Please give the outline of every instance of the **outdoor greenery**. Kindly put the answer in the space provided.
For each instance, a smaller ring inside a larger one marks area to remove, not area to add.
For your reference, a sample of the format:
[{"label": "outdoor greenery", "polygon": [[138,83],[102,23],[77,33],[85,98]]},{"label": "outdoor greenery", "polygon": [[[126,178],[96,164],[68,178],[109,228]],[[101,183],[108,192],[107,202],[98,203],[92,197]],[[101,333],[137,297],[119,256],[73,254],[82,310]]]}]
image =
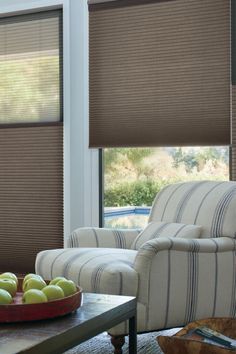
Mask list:
[{"label": "outdoor greenery", "polygon": [[30,56],[22,58],[18,57],[5,60],[0,60],[0,116],[1,118],[0,123],[40,122],[42,120],[53,121],[58,120],[59,114],[59,55],[43,55],[40,57]]},{"label": "outdoor greenery", "polygon": [[137,206],[151,206],[156,193],[166,185],[175,182],[191,180],[226,180],[229,178],[228,159],[228,147],[208,147],[182,148],[179,147],[175,148],[116,148],[104,150],[105,182],[105,198],[104,203],[106,207]]},{"label": "outdoor greenery", "polygon": [[156,182],[152,180],[141,181],[137,180],[132,183],[126,182],[117,185],[106,190],[105,195],[105,206],[111,206],[115,207],[124,206],[134,206],[151,205],[158,190],[159,190],[167,183],[163,182]]}]

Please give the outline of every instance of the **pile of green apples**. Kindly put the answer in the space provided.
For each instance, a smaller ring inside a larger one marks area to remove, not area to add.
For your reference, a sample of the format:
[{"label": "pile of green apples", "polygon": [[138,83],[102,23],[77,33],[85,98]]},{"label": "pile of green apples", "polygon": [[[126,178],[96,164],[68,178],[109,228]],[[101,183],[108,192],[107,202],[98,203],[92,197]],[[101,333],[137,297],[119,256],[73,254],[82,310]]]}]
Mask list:
[{"label": "pile of green apples", "polygon": [[[32,304],[46,302],[64,298],[65,297],[75,294],[77,292],[77,288],[74,282],[63,277],[56,277],[50,281],[49,285],[47,285],[44,279],[39,275],[33,273],[29,273],[24,277],[22,285],[23,294],[22,299],[22,303],[27,304]],[[17,292],[18,280],[17,276],[13,273],[9,272],[4,273],[0,274],[0,305],[11,304],[16,293]]]}]

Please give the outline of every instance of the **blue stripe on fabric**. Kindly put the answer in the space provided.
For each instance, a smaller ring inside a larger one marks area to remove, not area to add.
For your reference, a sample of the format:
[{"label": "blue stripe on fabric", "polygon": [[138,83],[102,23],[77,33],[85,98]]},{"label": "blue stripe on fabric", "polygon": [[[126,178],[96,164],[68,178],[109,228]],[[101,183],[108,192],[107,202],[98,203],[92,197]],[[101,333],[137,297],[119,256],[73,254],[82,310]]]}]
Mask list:
[{"label": "blue stripe on fabric", "polygon": [[70,270],[74,262],[78,260],[79,258],[88,253],[88,251],[87,249],[83,250],[83,248],[81,248],[73,255],[67,260],[66,264],[64,264],[63,275],[64,277],[69,278]]},{"label": "blue stripe on fabric", "polygon": [[171,185],[167,185],[169,186],[165,186],[164,188],[159,191],[155,199],[154,200],[151,210],[150,215],[148,222],[154,221],[153,220],[153,215],[155,214],[156,208],[157,205],[160,198],[163,194],[165,192],[173,186]]},{"label": "blue stripe on fabric", "polygon": [[189,225],[180,225],[180,226],[179,230],[175,231],[177,232],[171,236],[173,237],[177,237],[180,232],[183,231],[184,228],[188,228]]},{"label": "blue stripe on fabric", "polygon": [[[219,187],[225,182],[215,182],[216,184],[209,190],[207,192],[202,199],[198,207],[198,208],[195,218],[193,222],[193,224],[197,224],[197,220],[201,209],[204,202],[209,195],[210,194],[214,191],[214,189]],[[209,183],[213,183],[212,181]]]},{"label": "blue stripe on fabric", "polygon": [[163,210],[162,215],[160,219],[162,221],[164,217],[164,215],[166,211],[168,205],[170,201],[174,196],[174,195],[178,190],[178,189],[184,185],[184,183],[181,183],[177,185],[177,186],[170,195],[167,200],[165,206]]},{"label": "blue stripe on fabric", "polygon": [[150,235],[150,240],[156,238],[160,235],[162,231],[169,227],[170,224],[169,223],[165,223],[161,225],[152,233],[151,237]]},{"label": "blue stripe on fabric", "polygon": [[[129,265],[132,263],[128,261],[125,261],[117,260],[111,261],[109,260],[108,262],[99,264],[93,271],[91,277],[91,287],[92,291],[96,293],[100,293],[101,291],[100,287],[101,281],[101,279],[103,272],[113,264],[114,264],[120,261],[121,263]],[[121,295],[123,292],[123,273],[119,271],[118,267],[117,270],[116,274],[119,275],[120,280],[119,284],[119,288],[118,293],[117,295]]]},{"label": "blue stripe on fabric", "polygon": [[170,300],[170,292],[171,274],[171,257],[170,250],[168,250],[168,274],[167,287],[166,302],[165,319],[164,324],[164,328],[167,328],[169,314]]},{"label": "blue stripe on fabric", "polygon": [[67,252],[72,250],[68,249],[65,249],[67,250],[64,250],[59,254],[55,257],[51,264],[51,278],[52,280],[54,276],[53,273],[53,268],[55,264],[55,263],[60,257],[66,253]]},{"label": "blue stripe on fabric", "polygon": [[211,237],[218,237],[222,236],[222,232],[224,221],[225,216],[227,212],[230,202],[236,194],[236,187],[232,186],[229,190],[226,191],[219,201],[217,205],[214,213],[213,218],[211,229]]},{"label": "blue stripe on fabric", "polygon": [[80,278],[82,273],[82,269],[90,262],[94,259],[96,258],[103,257],[107,255],[110,255],[110,252],[108,251],[104,254],[105,253],[101,254],[97,254],[97,252],[96,248],[91,250],[87,250],[87,253],[95,254],[95,256],[91,257],[85,262],[82,264],[81,265],[81,266],[78,272],[77,284],[80,284]]},{"label": "blue stripe on fabric", "polygon": [[118,248],[125,249],[126,247],[126,241],[124,235],[125,234],[121,231],[117,230],[113,230],[114,240],[115,238],[116,248]]},{"label": "blue stripe on fabric", "polygon": [[100,281],[102,274],[104,270],[108,265],[107,263],[102,263],[104,264],[98,264],[100,265],[96,267],[92,273],[91,278],[91,286],[92,292],[99,293],[100,291]]},{"label": "blue stripe on fabric", "polygon": [[[149,236],[150,237],[143,242],[144,243],[148,241],[159,237],[162,231],[169,227],[172,224],[170,223],[164,223],[160,225],[152,232],[153,233]],[[133,249],[137,249],[137,243],[140,241],[140,237],[142,240],[142,235],[141,235],[137,237],[136,238],[133,245]],[[152,224],[148,224],[150,225],[147,227],[151,228]]]},{"label": "blue stripe on fabric", "polygon": [[75,239],[72,233],[71,235],[69,235],[67,243],[69,248],[73,248],[76,247],[75,243]]},{"label": "blue stripe on fabric", "polygon": [[47,256],[47,255],[52,253],[52,251],[51,250],[47,250],[43,252],[44,253],[40,255],[37,261],[37,274],[41,275],[42,277],[43,273],[43,261]]},{"label": "blue stripe on fabric", "polygon": [[72,245],[72,248],[79,247],[79,239],[74,232],[71,236],[71,239],[72,243],[71,241]]},{"label": "blue stripe on fabric", "polygon": [[97,247],[99,247],[99,242],[97,233],[95,229],[96,228],[92,228],[93,233],[95,238],[96,246]]},{"label": "blue stripe on fabric", "polygon": [[214,297],[213,304],[212,315],[214,318],[216,310],[217,297],[218,279],[218,251],[219,247],[217,242],[213,239],[212,240],[216,247],[215,252],[215,269],[214,276],[215,280],[214,289]]},{"label": "blue stripe on fabric", "polygon": [[181,222],[182,217],[187,204],[189,200],[195,191],[199,188],[204,184],[208,182],[204,181],[201,181],[203,182],[195,182],[192,184],[190,184],[190,189],[187,190],[179,202],[177,207],[176,208],[176,213],[174,219],[175,222]]},{"label": "blue stripe on fabric", "polygon": [[232,253],[233,259],[232,266],[232,270],[233,274],[232,275],[232,282],[231,299],[230,313],[229,315],[234,318],[236,315],[236,254],[235,249]]},{"label": "blue stripe on fabric", "polygon": [[192,322],[195,318],[197,309],[198,291],[198,284],[199,266],[199,254],[195,252],[193,254],[193,270],[192,289],[192,305],[190,308],[189,321]]},{"label": "blue stripe on fabric", "polygon": [[188,270],[187,287],[185,316],[184,323],[188,323],[195,319],[197,309],[198,291],[199,266],[199,256],[198,252],[195,251],[200,249],[199,248],[199,243],[194,240],[193,239],[191,243],[191,247],[193,251],[188,253]]}]

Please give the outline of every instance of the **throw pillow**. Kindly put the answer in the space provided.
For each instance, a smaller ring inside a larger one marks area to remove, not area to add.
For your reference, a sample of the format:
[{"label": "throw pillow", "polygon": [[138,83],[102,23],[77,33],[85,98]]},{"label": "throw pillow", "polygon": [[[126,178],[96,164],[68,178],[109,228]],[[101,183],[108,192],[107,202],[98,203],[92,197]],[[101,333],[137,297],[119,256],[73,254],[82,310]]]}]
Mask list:
[{"label": "throw pillow", "polygon": [[150,222],[146,227],[136,238],[132,244],[130,249],[137,250],[147,241],[155,238],[162,237],[173,237],[186,238],[191,239],[200,237],[201,230],[201,226],[195,225],[178,223],[158,222]]}]

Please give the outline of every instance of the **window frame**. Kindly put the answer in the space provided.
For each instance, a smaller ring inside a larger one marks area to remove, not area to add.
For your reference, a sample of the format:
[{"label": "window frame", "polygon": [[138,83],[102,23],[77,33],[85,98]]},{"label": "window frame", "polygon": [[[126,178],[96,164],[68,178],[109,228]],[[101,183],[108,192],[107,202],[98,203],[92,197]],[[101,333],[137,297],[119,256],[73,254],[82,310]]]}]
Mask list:
[{"label": "window frame", "polygon": [[89,150],[88,145],[88,39],[88,11],[86,1],[70,0],[25,0],[21,2],[14,0],[1,0],[0,13],[0,17],[5,16],[11,16],[17,14],[23,14],[61,8],[63,13],[63,100],[64,134],[64,245],[66,245],[66,241],[69,234],[76,228],[86,226],[99,226],[99,202],[98,149]]},{"label": "window frame", "polygon": [[59,70],[59,116],[57,121],[53,121],[51,122],[47,121],[35,122],[28,122],[0,123],[0,129],[9,128],[18,128],[30,127],[55,126],[59,126],[63,125],[64,117],[64,108],[63,110],[64,102],[64,91],[63,93],[64,81],[63,59],[64,51],[63,28],[63,7],[50,7],[44,10],[42,9],[29,12],[29,11],[26,12],[22,11],[4,16],[0,16],[0,21],[2,17],[3,18],[14,17],[28,15],[53,11],[57,10],[60,11],[58,16],[59,22],[59,31],[60,29],[59,36],[60,40],[59,51],[59,66],[58,64]]},{"label": "window frame", "polygon": [[[104,201],[105,193],[104,195],[105,186],[105,182],[104,173],[105,169],[104,162],[104,149],[100,147],[99,152],[99,227],[103,228],[106,227],[105,224],[105,212]],[[228,171],[229,181],[232,181],[232,162],[231,158],[232,154],[232,146],[230,145],[226,145],[221,147],[227,147],[228,149],[228,156],[229,160]],[[137,149],[140,147],[133,147],[133,149]],[[208,146],[211,147],[218,147],[216,146]],[[111,147],[107,148],[110,149],[114,149]],[[203,148],[207,146],[201,146]]]}]

